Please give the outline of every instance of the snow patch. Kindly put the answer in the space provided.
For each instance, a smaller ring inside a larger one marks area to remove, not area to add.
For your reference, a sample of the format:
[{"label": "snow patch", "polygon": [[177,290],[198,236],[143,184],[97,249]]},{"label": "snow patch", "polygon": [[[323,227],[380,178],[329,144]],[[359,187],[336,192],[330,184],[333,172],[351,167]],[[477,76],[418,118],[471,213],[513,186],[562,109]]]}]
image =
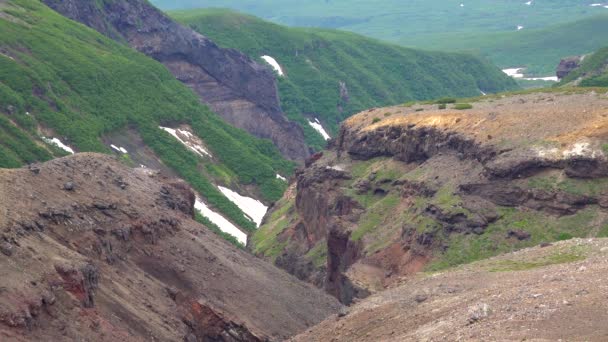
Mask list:
[{"label": "snow patch", "polygon": [[70,147],[62,142],[57,138],[52,138],[42,137],[42,138],[46,143],[54,145],[58,147],[63,150],[72,154],[75,154],[74,150]]},{"label": "snow patch", "polygon": [[128,154],[128,152],[125,148],[116,146],[117,145],[111,144],[111,148],[123,154]]},{"label": "snow patch", "polygon": [[219,227],[223,232],[231,235],[235,237],[240,243],[245,244],[247,243],[247,235],[240,230],[236,226],[219,214],[210,209],[201,199],[197,197],[195,203],[195,209],[199,211],[203,216],[207,218],[213,223]]},{"label": "snow patch", "polygon": [[479,92],[484,96],[485,96],[487,95],[488,94],[483,91],[479,89]]},{"label": "snow patch", "polygon": [[523,78],[523,72],[524,68],[509,68],[501,70],[506,74],[506,75],[515,78]]},{"label": "snow patch", "polygon": [[317,118],[316,117],[314,122],[309,120],[308,121],[310,126],[322,135],[322,136],[326,141],[331,139],[330,135],[328,134],[322,126]]},{"label": "snow patch", "polygon": [[267,55],[262,56],[260,57],[265,60],[280,76],[284,76],[284,74],[282,69],[278,62],[272,57]]},{"label": "snow patch", "polygon": [[277,174],[276,177],[277,179],[287,182],[287,179],[279,174]]},{"label": "snow patch", "polygon": [[532,5],[533,1],[534,0],[531,0],[527,2],[524,4],[529,6]]},{"label": "snow patch", "polygon": [[524,76],[523,71],[524,73],[525,68],[522,67],[518,68],[509,68],[501,70],[507,75],[513,78],[527,80],[533,81],[535,80],[554,81],[556,82],[560,80],[556,77],[558,76],[536,77],[532,77],[528,78]]},{"label": "snow patch", "polygon": [[236,192],[224,187],[218,186],[219,190],[232,202],[238,206],[246,215],[249,219],[256,223],[256,226],[259,227],[268,209],[263,203],[255,199],[241,195]]},{"label": "snow patch", "polygon": [[517,31],[519,31],[525,28],[523,27],[525,26],[520,25],[517,26]]},{"label": "snow patch", "polygon": [[213,157],[202,145],[202,143],[199,138],[194,135],[190,132],[184,129],[176,129],[165,127],[159,126],[159,128],[167,132],[173,136],[184,145],[200,156],[204,156]]}]

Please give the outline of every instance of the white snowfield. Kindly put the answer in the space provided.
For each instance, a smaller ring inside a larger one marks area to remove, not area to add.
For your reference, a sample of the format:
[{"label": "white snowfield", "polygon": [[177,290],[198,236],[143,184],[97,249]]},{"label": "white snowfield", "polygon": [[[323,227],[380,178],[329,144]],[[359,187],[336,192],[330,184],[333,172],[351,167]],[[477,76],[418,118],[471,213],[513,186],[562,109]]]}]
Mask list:
[{"label": "white snowfield", "polygon": [[159,128],[167,132],[173,136],[184,145],[197,154],[201,156],[205,156],[212,157],[212,156],[202,145],[202,143],[199,138],[194,135],[190,132],[186,130],[182,129],[176,129],[165,127],[159,126]]},{"label": "white snowfield", "polygon": [[219,190],[232,202],[238,206],[246,215],[251,221],[255,222],[257,227],[259,227],[268,209],[263,203],[255,199],[249,197],[243,196],[232,190],[224,187],[218,186]]},{"label": "white snowfield", "polygon": [[111,148],[123,154],[128,154],[128,152],[125,148],[116,146],[117,145],[111,144]]},{"label": "white snowfield", "polygon": [[328,134],[322,126],[320,122],[316,117],[314,122],[309,120],[308,121],[310,126],[313,128],[322,135],[322,136],[326,141],[331,139],[330,135]]},{"label": "white snowfield", "polygon": [[247,243],[247,235],[239,229],[233,224],[221,215],[211,210],[201,199],[197,197],[195,203],[195,209],[199,211],[203,216],[207,218],[213,223],[219,227],[222,232],[229,234],[235,237],[240,243],[245,244]]},{"label": "white snowfield", "polygon": [[513,78],[527,80],[535,80],[554,81],[556,82],[560,80],[556,76],[538,77],[526,78],[523,73],[525,69],[525,68],[522,67],[518,68],[511,68],[501,70],[507,75]]},{"label": "white snowfield", "polygon": [[75,154],[74,150],[70,147],[57,138],[52,138],[42,137],[42,138],[46,143],[54,145],[62,149],[63,150],[72,154]]},{"label": "white snowfield", "polygon": [[281,180],[287,182],[287,179],[279,174],[278,175],[277,173],[276,178]]},{"label": "white snowfield", "polygon": [[284,73],[281,67],[277,61],[272,57],[267,55],[262,56],[260,57],[265,60],[279,75],[280,76],[284,76]]},{"label": "white snowfield", "polygon": [[602,3],[594,3],[589,5],[592,7],[599,7],[608,8],[608,4]]}]

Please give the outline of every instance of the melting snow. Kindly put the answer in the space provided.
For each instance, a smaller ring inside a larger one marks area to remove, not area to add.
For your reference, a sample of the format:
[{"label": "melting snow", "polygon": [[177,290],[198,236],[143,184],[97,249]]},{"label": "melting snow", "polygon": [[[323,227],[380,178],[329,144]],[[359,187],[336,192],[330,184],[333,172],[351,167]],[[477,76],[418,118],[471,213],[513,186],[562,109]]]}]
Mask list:
[{"label": "melting snow", "polygon": [[314,122],[309,120],[309,123],[311,127],[321,134],[326,141],[331,139],[330,135],[326,132],[320,123],[318,119],[316,119],[316,117]]},{"label": "melting snow", "polygon": [[268,209],[263,203],[259,201],[249,197],[243,196],[227,188],[219,186],[219,190],[231,201],[235,204],[259,227]]},{"label": "melting snow", "polygon": [[514,78],[523,78],[523,73],[524,68],[507,68],[509,69],[505,69],[501,70],[507,75]]},{"label": "melting snow", "polygon": [[533,1],[534,0],[531,0],[525,3],[525,4],[529,6],[532,5]]},{"label": "melting snow", "polygon": [[566,157],[584,156],[588,156],[595,157],[596,155],[596,151],[592,150],[589,143],[577,143],[569,150],[563,151],[563,156]]},{"label": "melting snow", "polygon": [[271,66],[280,76],[284,76],[283,70],[282,69],[278,62],[272,57],[267,55],[262,56],[260,57],[265,60],[267,63],[271,65]]},{"label": "melting snow", "polygon": [[479,90],[482,95],[484,96],[488,95],[484,92],[485,91]]},{"label": "melting snow", "polygon": [[124,154],[128,154],[128,152],[125,148],[116,146],[116,145],[111,144],[111,148],[119,152]]},{"label": "melting snow", "polygon": [[525,69],[526,68],[513,68],[503,69],[502,71],[509,76],[517,79],[530,80],[536,80],[553,81],[557,82],[558,80],[557,76],[538,77],[526,78],[523,73]]},{"label": "melting snow", "polygon": [[159,128],[167,132],[173,136],[177,139],[184,145],[190,149],[194,152],[201,156],[205,156],[212,157],[212,156],[202,145],[199,139],[187,130],[181,129],[176,129],[165,127],[159,126]]},{"label": "melting snow", "polygon": [[284,181],[287,182],[287,179],[279,174],[278,175],[277,173],[276,178]]},{"label": "melting snow", "polygon": [[213,223],[217,225],[222,231],[233,236],[240,242],[243,244],[247,244],[247,235],[244,233],[233,224],[221,215],[211,210],[202,200],[197,197],[195,203],[195,209],[199,210],[202,215],[207,218]]},{"label": "melting snow", "polygon": [[62,149],[63,150],[72,154],[75,154],[74,150],[60,141],[58,138],[48,138],[44,137],[42,138],[46,143],[54,145]]},{"label": "melting snow", "polygon": [[518,31],[522,30],[523,28],[524,30],[524,26],[520,25],[518,25],[517,28]]}]

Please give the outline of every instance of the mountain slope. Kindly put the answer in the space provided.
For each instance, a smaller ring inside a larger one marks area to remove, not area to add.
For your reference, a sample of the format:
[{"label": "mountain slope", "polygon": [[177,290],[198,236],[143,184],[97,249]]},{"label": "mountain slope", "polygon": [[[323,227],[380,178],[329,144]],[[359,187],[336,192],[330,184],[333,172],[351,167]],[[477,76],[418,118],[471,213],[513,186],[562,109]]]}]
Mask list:
[{"label": "mountain slope", "polygon": [[[39,2],[32,0],[12,0],[0,3],[0,137],[0,167],[17,167],[25,163],[49,159],[53,156],[67,155],[65,151],[44,142],[42,136],[57,138],[77,152],[90,151],[113,153],[111,145],[122,139],[134,147],[129,153],[116,152],[132,165],[163,169],[187,180],[208,204],[245,230],[252,230],[255,226],[234,203],[227,199],[214,185],[221,185],[252,194],[268,203],[280,197],[286,184],[277,178],[277,174],[290,175],[293,165],[282,158],[271,142],[255,138],[243,131],[229,125],[200,102],[190,89],[174,78],[163,65],[84,26],[61,16]],[[211,156],[197,154],[161,129],[160,125],[177,128],[186,126],[191,134],[198,136]]]},{"label": "mountain slope", "polygon": [[214,42],[199,34],[178,24],[144,0],[122,1],[72,0],[47,0],[43,2],[68,18],[78,21],[117,41],[124,43],[164,64],[175,77],[193,89],[200,99],[231,124],[245,130],[258,137],[272,140],[286,158],[302,162],[309,154],[302,132],[297,125],[287,120],[281,110],[276,90],[276,84],[272,73],[265,67],[254,62],[238,51],[219,48]]},{"label": "mountain slope", "polygon": [[430,49],[440,49],[446,51],[461,51],[473,53],[486,57],[502,68],[519,67],[526,67],[526,74],[533,76],[553,76],[555,72],[555,67],[563,56],[580,55],[589,53],[608,44],[608,38],[598,33],[608,31],[608,9],[607,13],[571,22],[567,22],[538,29],[525,29],[515,32],[489,33],[485,32],[468,34],[447,33],[435,35],[432,39],[423,35],[413,38],[418,42],[407,42],[413,46]]},{"label": "mountain slope", "polygon": [[558,89],[478,98],[469,103],[444,104],[417,104],[368,110],[346,120],[335,143],[315,162],[297,172],[297,181],[277,204],[265,223],[252,238],[254,252],[300,278],[324,288],[344,303],[381,291],[402,277],[422,271],[436,271],[543,243],[579,237],[608,237],[608,161],[606,148],[608,144],[607,89]]},{"label": "mountain slope", "polygon": [[502,91],[515,88],[515,83],[490,64],[466,55],[423,52],[392,45],[350,33],[330,30],[289,28],[266,22],[254,17],[224,10],[190,10],[170,13],[177,20],[212,39],[222,46],[237,49],[262,62],[261,56],[273,56],[286,76],[278,78],[282,106],[291,119],[300,123],[307,132],[308,142],[319,148],[319,137],[313,141],[314,132],[307,122],[318,118],[331,134],[335,134],[340,121],[359,111],[373,107],[406,102],[410,100],[434,98],[444,96],[474,96],[480,94],[480,90],[487,93]]},{"label": "mountain slope", "polygon": [[602,6],[590,7],[592,3],[603,3],[596,1],[563,0],[553,1],[529,1],[496,0],[490,3],[483,0],[433,2],[421,0],[408,1],[407,6],[396,0],[379,0],[333,1],[315,0],[302,2],[270,0],[254,1],[214,0],[186,0],[174,1],[154,0],[155,4],[167,9],[213,7],[231,8],[261,17],[284,25],[335,28],[353,32],[414,48],[448,51],[478,52],[482,56],[488,56],[496,64],[504,68],[511,67],[527,66],[532,75],[551,76],[561,56],[578,55],[594,51],[608,43],[600,32],[605,32],[606,20],[597,22],[601,17],[591,18],[596,15],[607,15],[608,10]]},{"label": "mountain slope", "polygon": [[589,55],[585,56],[579,67],[571,72],[561,81],[561,85],[572,83],[585,87],[608,87],[608,48],[603,48]]},{"label": "mountain slope", "polygon": [[338,310],[340,306],[334,299],[253,256],[226,243],[193,220],[195,195],[184,182],[157,176],[144,169],[126,167],[116,157],[91,153],[82,153],[21,169],[0,169],[0,266],[2,295],[0,299],[0,340],[7,341],[279,341],[304,330]]}]

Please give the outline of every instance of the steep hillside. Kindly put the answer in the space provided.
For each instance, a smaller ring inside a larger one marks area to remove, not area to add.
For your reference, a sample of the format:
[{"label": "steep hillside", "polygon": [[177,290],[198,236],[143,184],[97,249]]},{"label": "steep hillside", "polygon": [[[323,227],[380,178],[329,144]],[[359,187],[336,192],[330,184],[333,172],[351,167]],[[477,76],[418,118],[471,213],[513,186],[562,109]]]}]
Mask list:
[{"label": "steep hillside", "polygon": [[166,178],[148,170],[123,166],[117,157],[88,153],[83,153],[20,169],[0,169],[0,298],[0,341],[279,341],[303,331],[341,308],[335,299],[216,237],[193,220],[195,195],[184,182]]},{"label": "steep hillside", "polygon": [[144,0],[121,1],[107,0],[44,0],[43,2],[65,16],[80,22],[117,41],[124,43],[164,64],[175,77],[193,89],[200,99],[231,124],[247,131],[258,137],[272,140],[286,158],[302,162],[309,154],[302,132],[298,125],[288,121],[280,107],[274,75],[266,67],[256,63],[238,51],[222,49],[209,39],[189,29],[178,24]]},{"label": "steep hillside", "polygon": [[561,85],[568,84],[574,84],[585,87],[608,87],[608,48],[603,48],[589,55],[584,56],[583,60],[580,62],[580,66],[571,72],[561,81]]},{"label": "steep hillside", "polygon": [[608,292],[603,280],[608,268],[608,239],[575,239],[550,246],[532,248],[476,263],[445,272],[424,274],[400,281],[398,285],[351,307],[348,313],[334,316],[291,341],[315,342],[328,341],[456,341],[606,341],[608,330],[604,322],[608,317],[603,303]]},{"label": "steep hillside", "polygon": [[263,21],[254,17],[224,10],[190,10],[170,13],[177,20],[212,39],[222,46],[237,49],[262,62],[262,56],[272,57],[278,64],[284,76],[278,76],[282,107],[293,121],[298,121],[305,130],[308,142],[316,147],[324,145],[309,123],[317,118],[329,133],[336,135],[339,122],[355,113],[368,108],[400,103],[416,99],[427,99],[445,96],[476,96],[482,92],[491,93],[516,88],[515,83],[490,64],[466,55],[425,52],[398,47],[350,33],[330,30],[289,28]]},{"label": "steep hillside", "polygon": [[[255,138],[231,126],[203,105],[191,90],[173,77],[163,65],[84,26],[61,16],[39,2],[32,0],[13,0],[0,2],[0,167],[17,167],[27,163],[46,160],[74,152],[92,151],[119,154],[127,164],[163,170],[188,180],[206,203],[245,231],[255,229],[255,224],[244,216],[243,211],[219,191],[216,184],[259,198],[268,203],[280,198],[287,184],[277,174],[288,176],[292,171],[292,163],[283,159],[271,142]],[[158,126],[180,129],[176,138]]]},{"label": "steep hillside", "polygon": [[459,34],[450,32],[438,35],[433,39],[423,36],[417,37],[418,43],[410,43],[411,45],[429,49],[440,49],[444,51],[460,51],[473,53],[488,58],[502,68],[525,67],[525,74],[533,76],[555,76],[555,67],[563,56],[570,56],[587,54],[608,45],[608,38],[598,32],[608,32],[608,8],[605,14],[594,16],[576,21],[563,23],[538,29],[524,29],[514,32],[489,33],[485,32],[466,34]]},{"label": "steep hillside", "polygon": [[343,124],[338,138],[330,149],[310,160],[307,167],[297,172],[297,181],[273,209],[267,221],[252,239],[254,251],[300,278],[322,287],[345,303],[382,290],[404,276],[424,270],[439,270],[538,244],[577,237],[608,236],[608,160],[606,156],[608,143],[608,88],[591,90],[568,89],[482,97],[471,103],[457,103],[452,99],[444,99],[434,104],[418,104],[369,110],[352,117]]}]

